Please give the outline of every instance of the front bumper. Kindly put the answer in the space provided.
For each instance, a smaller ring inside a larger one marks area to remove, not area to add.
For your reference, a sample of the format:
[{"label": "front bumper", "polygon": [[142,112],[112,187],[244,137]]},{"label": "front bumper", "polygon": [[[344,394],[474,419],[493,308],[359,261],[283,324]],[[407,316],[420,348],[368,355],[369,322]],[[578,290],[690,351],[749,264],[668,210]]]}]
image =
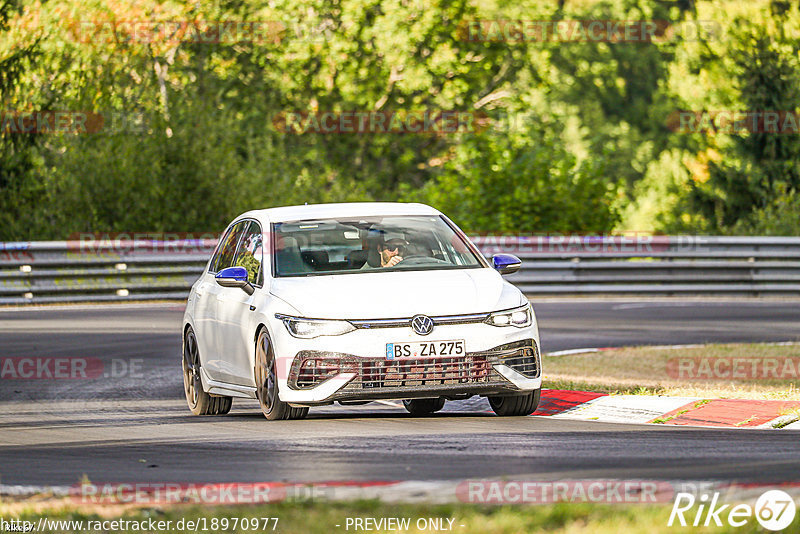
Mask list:
[{"label": "front bumper", "polygon": [[382,357],[364,357],[346,353],[315,350],[301,350],[295,356],[288,371],[287,389],[280,392],[283,401],[301,404],[325,404],[335,401],[356,401],[394,398],[455,397],[474,395],[496,395],[522,393],[541,387],[541,358],[536,340],[531,338],[507,343],[485,350],[470,352],[462,356],[411,358],[388,360]]}]

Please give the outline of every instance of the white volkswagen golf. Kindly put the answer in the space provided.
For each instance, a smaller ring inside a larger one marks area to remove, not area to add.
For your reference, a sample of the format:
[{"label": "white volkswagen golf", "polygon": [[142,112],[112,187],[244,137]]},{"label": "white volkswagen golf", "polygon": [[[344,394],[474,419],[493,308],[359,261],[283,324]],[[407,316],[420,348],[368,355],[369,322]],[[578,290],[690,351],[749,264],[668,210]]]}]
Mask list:
[{"label": "white volkswagen golf", "polygon": [[410,414],[423,415],[441,410],[446,400],[460,400],[476,395],[486,396],[497,415],[529,415],[537,409],[542,385],[538,330],[532,307],[520,291],[500,276],[520,269],[520,259],[499,253],[488,262],[463,232],[440,212],[426,205],[393,203],[352,203],[282,207],[248,212],[235,219],[224,232],[204,273],[191,289],[183,322],[183,374],[186,397],[192,413],[199,415],[224,414],[230,410],[233,397],[257,399],[267,420],[305,418],[310,406],[364,403],[380,399],[401,399]]}]

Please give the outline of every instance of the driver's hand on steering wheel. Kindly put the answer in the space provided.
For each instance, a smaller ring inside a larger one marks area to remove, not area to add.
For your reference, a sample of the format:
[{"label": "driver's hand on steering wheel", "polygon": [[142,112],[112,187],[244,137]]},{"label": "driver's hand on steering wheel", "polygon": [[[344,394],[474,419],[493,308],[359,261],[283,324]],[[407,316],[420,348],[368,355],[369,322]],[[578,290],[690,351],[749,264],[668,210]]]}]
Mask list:
[{"label": "driver's hand on steering wheel", "polygon": [[401,256],[397,255],[391,257],[386,264],[385,267],[391,267],[396,265],[402,261],[403,259]]}]

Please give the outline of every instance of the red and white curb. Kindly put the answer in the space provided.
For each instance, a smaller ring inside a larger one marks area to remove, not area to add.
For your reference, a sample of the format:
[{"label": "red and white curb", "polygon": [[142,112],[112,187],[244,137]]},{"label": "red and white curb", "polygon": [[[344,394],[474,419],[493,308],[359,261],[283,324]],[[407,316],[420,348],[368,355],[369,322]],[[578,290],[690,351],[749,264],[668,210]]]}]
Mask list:
[{"label": "red and white curb", "polygon": [[[544,390],[536,415],[550,416],[561,419],[594,420],[606,422],[633,423],[650,423],[681,426],[697,426],[701,427],[781,429],[800,430],[800,401],[733,399],[708,399],[697,397],[679,397],[636,395],[613,395],[579,391],[557,390]],[[608,351],[621,347],[600,347],[567,350],[547,353],[547,358]],[[702,344],[648,346],[649,349],[676,350],[703,347]],[[777,342],[770,345],[797,345],[797,342]]]},{"label": "red and white curb", "polygon": [[628,423],[651,423],[667,425],[734,428],[768,428],[800,429],[800,420],[793,410],[800,410],[800,401],[782,401],[739,399],[705,399],[701,398],[636,395],[611,395],[603,393],[563,390],[543,390],[539,406],[534,415],[553,417],[559,419],[593,420],[605,422]]}]

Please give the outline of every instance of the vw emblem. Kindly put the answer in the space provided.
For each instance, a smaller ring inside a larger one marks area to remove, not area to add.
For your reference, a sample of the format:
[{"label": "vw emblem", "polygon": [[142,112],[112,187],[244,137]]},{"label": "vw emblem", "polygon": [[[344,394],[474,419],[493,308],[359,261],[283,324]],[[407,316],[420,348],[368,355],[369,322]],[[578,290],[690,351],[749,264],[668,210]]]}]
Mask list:
[{"label": "vw emblem", "polygon": [[433,320],[429,317],[425,315],[417,315],[412,318],[411,322],[411,326],[414,331],[415,332],[420,335],[427,335],[431,333],[433,329],[434,325]]}]

